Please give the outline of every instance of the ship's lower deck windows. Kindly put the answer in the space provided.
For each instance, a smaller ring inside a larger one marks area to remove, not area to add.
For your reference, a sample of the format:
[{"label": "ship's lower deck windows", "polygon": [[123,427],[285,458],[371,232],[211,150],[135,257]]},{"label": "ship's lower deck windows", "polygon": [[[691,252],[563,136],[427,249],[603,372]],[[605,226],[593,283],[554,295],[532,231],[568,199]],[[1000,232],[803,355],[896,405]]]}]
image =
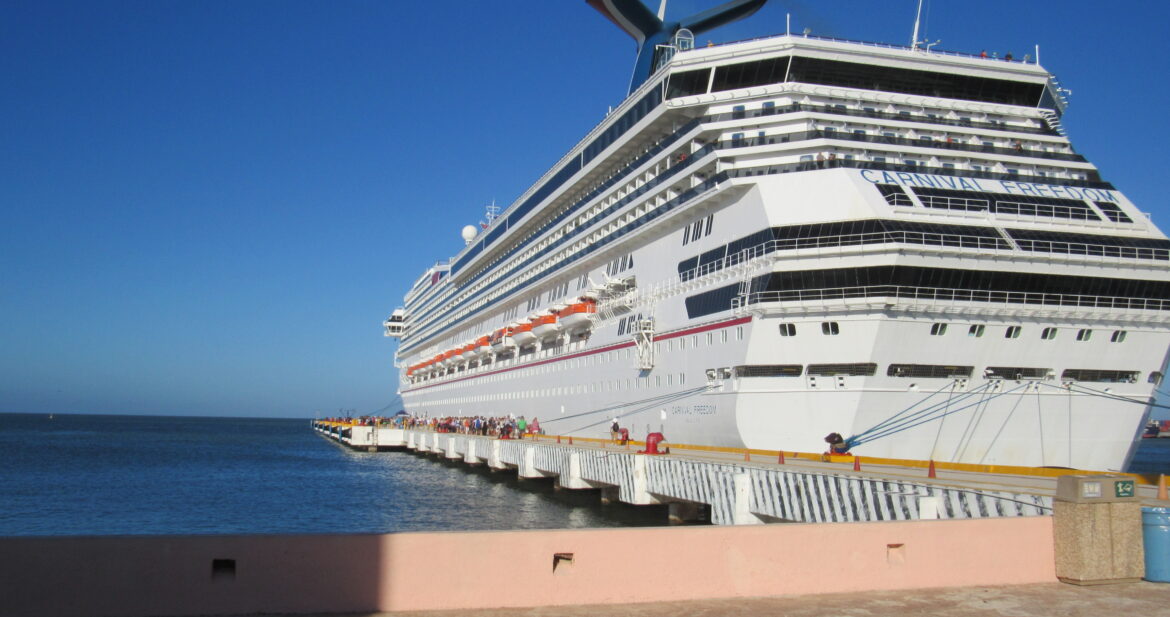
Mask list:
[{"label": "ship's lower deck windows", "polygon": [[744,365],[734,367],[734,375],[739,378],[758,377],[800,377],[803,373],[803,366],[799,364],[791,364],[787,365]]},{"label": "ship's lower deck windows", "polygon": [[985,329],[985,325],[970,325],[968,332],[968,337],[982,337],[984,333]]},{"label": "ship's lower deck windows", "polygon": [[1128,332],[1123,330],[1113,331],[1111,338],[1111,342],[1117,343],[1124,342]]},{"label": "ship's lower deck windows", "polygon": [[931,327],[931,332],[930,332],[932,336],[940,336],[945,335],[947,328],[947,323],[934,323]]},{"label": "ship's lower deck windows", "polygon": [[1021,367],[995,367],[989,366],[984,371],[983,376],[987,379],[1005,379],[1014,380],[1037,379],[1045,379],[1051,376],[1053,369],[1045,368]]},{"label": "ship's lower deck windows", "polygon": [[974,368],[970,366],[936,365],[906,364],[890,364],[887,370],[887,376],[894,377],[917,378],[970,378]]},{"label": "ship's lower deck windows", "polygon": [[850,376],[872,376],[876,374],[877,367],[877,363],[854,363],[850,364],[810,364],[807,368],[807,374],[815,376],[837,376],[841,375]]},{"label": "ship's lower deck windows", "polygon": [[1139,375],[1139,371],[1103,370],[1081,369],[1067,369],[1062,372],[1061,377],[1061,381],[1077,381],[1096,382],[1119,383],[1136,383]]}]

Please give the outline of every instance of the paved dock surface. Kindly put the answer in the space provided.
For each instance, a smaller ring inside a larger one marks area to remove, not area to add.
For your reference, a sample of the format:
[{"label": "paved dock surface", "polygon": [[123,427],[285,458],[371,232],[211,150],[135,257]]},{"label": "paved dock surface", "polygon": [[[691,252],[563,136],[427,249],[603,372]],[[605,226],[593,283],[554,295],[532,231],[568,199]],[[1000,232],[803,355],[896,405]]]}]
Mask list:
[{"label": "paved dock surface", "polygon": [[[924,590],[869,592],[864,593],[711,600],[659,603],[414,612],[372,613],[367,615],[386,617],[590,617],[604,616],[635,617],[720,617],[729,615],[759,617],[898,617],[911,616],[934,617],[1036,617],[1049,616],[1072,617],[1097,617],[1123,615],[1146,617],[1170,616],[1170,584],[1143,582],[1085,587],[1058,583],[1015,586],[956,588]],[[519,590],[501,590],[503,594],[521,593]]]}]

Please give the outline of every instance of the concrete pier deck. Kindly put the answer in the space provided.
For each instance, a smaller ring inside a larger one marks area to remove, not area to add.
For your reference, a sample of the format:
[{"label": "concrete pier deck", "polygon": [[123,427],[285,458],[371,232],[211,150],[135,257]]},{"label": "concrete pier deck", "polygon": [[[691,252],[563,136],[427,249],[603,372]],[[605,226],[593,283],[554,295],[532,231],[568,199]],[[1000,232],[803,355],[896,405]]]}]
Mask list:
[{"label": "concrete pier deck", "polygon": [[[706,519],[715,524],[747,524],[777,522],[840,522],[980,518],[1049,515],[1059,476],[1092,473],[1065,469],[936,464],[933,478],[926,462],[787,452],[781,457],[779,452],[673,445],[669,456],[639,454],[642,443],[617,444],[604,440],[549,436],[512,440],[453,433],[358,426],[345,429],[317,423],[317,430],[356,449],[400,448],[440,456],[447,460],[515,472],[522,478],[553,478],[558,486],[569,489],[598,489],[603,498],[639,505],[669,504],[672,522]],[[1170,501],[1157,499],[1156,478],[1133,476],[1136,490],[1146,506],[1170,506]]]}]

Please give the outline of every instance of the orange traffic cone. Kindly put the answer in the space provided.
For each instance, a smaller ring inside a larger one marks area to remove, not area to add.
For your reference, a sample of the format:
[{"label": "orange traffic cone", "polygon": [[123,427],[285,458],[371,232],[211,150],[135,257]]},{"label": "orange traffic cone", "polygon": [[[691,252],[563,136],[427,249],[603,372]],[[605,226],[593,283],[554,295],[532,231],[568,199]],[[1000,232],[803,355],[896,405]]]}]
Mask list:
[{"label": "orange traffic cone", "polygon": [[780,451],[778,455],[778,459],[777,463],[783,465],[781,464],[785,464],[785,459],[784,452]]},{"label": "orange traffic cone", "polygon": [[1167,482],[1165,474],[1160,474],[1158,484],[1157,500],[1170,500],[1170,495],[1168,495]]},{"label": "orange traffic cone", "polygon": [[859,457],[855,455],[854,459],[853,468],[854,471],[861,471],[860,461]]},{"label": "orange traffic cone", "polygon": [[932,459],[929,463],[928,474],[928,478],[937,478],[936,474],[935,463]]}]

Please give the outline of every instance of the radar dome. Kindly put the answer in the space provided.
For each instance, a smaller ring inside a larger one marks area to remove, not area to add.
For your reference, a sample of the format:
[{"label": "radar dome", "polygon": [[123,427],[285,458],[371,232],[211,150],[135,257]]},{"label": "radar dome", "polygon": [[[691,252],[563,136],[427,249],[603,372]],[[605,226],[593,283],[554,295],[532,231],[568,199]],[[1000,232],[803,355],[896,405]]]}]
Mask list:
[{"label": "radar dome", "polygon": [[476,237],[478,232],[477,228],[473,225],[468,225],[462,228],[461,235],[465,243],[470,243]]}]

